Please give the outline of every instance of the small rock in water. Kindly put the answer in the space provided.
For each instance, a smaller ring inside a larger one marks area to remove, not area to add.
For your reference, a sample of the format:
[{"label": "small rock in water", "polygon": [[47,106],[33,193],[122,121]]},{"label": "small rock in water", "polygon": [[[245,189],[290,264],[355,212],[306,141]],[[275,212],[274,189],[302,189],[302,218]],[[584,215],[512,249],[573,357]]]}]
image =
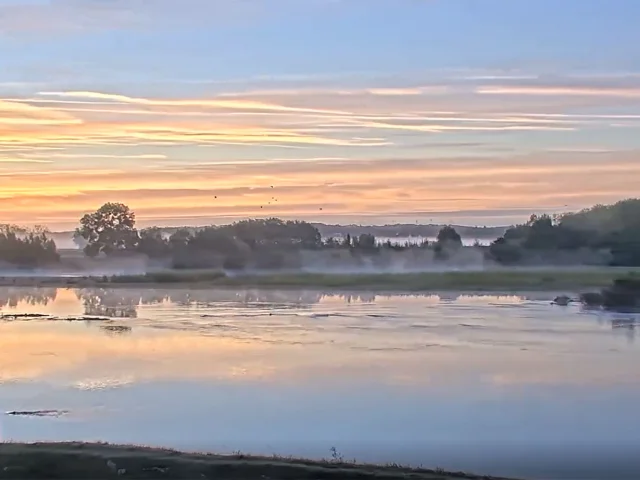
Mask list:
[{"label": "small rock in water", "polygon": [[560,295],[562,296],[558,296],[553,300],[553,304],[561,306],[567,306],[572,300],[571,298],[565,295]]},{"label": "small rock in water", "polygon": [[115,472],[116,470],[117,472],[117,467],[115,463],[111,460],[107,460],[106,464],[109,469]]},{"label": "small rock in water", "polygon": [[124,469],[119,469],[117,470],[117,474],[120,476],[126,474],[126,469],[122,468]]}]

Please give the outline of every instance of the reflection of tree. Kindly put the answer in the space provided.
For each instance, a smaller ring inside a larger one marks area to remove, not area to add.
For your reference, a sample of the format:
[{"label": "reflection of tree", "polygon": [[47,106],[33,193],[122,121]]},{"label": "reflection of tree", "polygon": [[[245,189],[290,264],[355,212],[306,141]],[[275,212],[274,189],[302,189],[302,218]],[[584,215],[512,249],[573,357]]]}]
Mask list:
[{"label": "reflection of tree", "polygon": [[25,302],[31,305],[40,305],[45,306],[56,299],[57,288],[23,288],[11,287],[0,289],[0,308],[5,307],[16,307],[21,302]]},{"label": "reflection of tree", "polygon": [[356,293],[348,293],[329,295],[323,295],[326,296],[334,296],[343,299],[347,303],[371,303],[375,302],[377,295],[371,292],[360,292]]},{"label": "reflection of tree", "polygon": [[85,311],[85,315],[92,316],[99,316],[123,318],[137,318],[137,312],[136,308],[140,303],[140,293],[122,289],[82,289],[77,292],[78,297],[83,303]]},{"label": "reflection of tree", "polygon": [[181,305],[207,305],[216,303],[239,304],[246,306],[252,304],[264,304],[278,308],[286,308],[291,305],[300,306],[316,304],[325,296],[322,292],[314,290],[297,290],[289,291],[248,289],[244,290],[226,289],[204,290],[168,289],[142,289],[135,292],[136,301],[143,305],[152,305],[161,303],[165,301]]},{"label": "reflection of tree", "polygon": [[86,315],[97,316],[126,317],[125,312],[130,310],[134,317],[137,305],[155,305],[165,302],[169,302],[180,305],[208,305],[222,303],[229,305],[240,305],[244,308],[254,306],[262,308],[270,307],[280,309],[295,307],[299,308],[319,303],[323,298],[336,296],[349,300],[365,302],[371,302],[375,300],[375,294],[359,293],[354,294],[333,292],[329,293],[318,290],[306,290],[246,289],[242,290],[230,289],[202,290],[172,289],[140,289],[136,290],[91,288],[78,290],[78,298],[84,303]]},{"label": "reflection of tree", "polygon": [[[81,289],[79,296],[84,303],[87,315],[119,317],[124,316],[123,312],[128,309],[134,311],[138,305],[155,305],[165,302],[186,306],[193,305],[203,306],[223,303],[229,306],[238,305],[244,308],[248,307],[281,309],[292,308],[302,308],[320,303],[323,299],[332,298],[340,299],[347,303],[373,303],[387,295],[372,292],[362,291],[303,289],[282,290],[278,289],[229,289],[221,288],[213,290],[169,289],[149,289],[128,290],[117,289]],[[389,295],[403,297],[408,296],[413,297],[417,296],[432,297],[434,293],[404,292],[396,292]],[[461,296],[456,293],[451,294],[438,294],[442,301],[454,301]]]}]

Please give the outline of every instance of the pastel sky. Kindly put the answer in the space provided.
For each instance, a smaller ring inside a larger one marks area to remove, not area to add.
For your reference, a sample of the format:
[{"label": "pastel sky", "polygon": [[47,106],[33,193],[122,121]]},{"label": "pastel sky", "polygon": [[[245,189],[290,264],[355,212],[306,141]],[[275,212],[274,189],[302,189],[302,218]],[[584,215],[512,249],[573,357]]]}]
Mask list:
[{"label": "pastel sky", "polygon": [[345,223],[443,222],[476,225],[504,225],[523,220],[532,212],[561,212],[640,194],[640,0],[0,0],[0,223],[45,224],[54,229],[74,228],[80,216],[107,201],[126,202],[137,214],[141,225],[197,225],[268,216]]}]

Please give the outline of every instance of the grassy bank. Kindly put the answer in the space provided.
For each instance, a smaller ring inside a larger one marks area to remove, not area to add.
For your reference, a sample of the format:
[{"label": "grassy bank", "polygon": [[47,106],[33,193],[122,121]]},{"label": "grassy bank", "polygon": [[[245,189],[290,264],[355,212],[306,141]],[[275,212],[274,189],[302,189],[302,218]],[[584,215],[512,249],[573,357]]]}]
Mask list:
[{"label": "grassy bank", "polygon": [[522,291],[526,290],[571,291],[600,288],[610,285],[614,279],[630,274],[640,275],[640,269],[607,267],[603,268],[568,269],[512,269],[477,271],[463,271],[408,273],[346,274],[296,273],[228,276],[218,271],[185,271],[177,270],[157,272],[140,275],[128,275],[105,277],[57,277],[49,276],[27,277],[0,277],[0,286],[92,287],[115,287],[152,286],[198,288],[228,287],[301,288],[331,288],[338,289],[386,291],[442,291],[451,290],[474,291]]},{"label": "grassy bank", "polygon": [[0,445],[0,478],[38,480],[43,478],[60,479],[109,479],[113,478],[150,479],[176,479],[183,480],[206,479],[229,480],[302,480],[309,479],[364,480],[368,479],[385,480],[411,479],[416,480],[501,480],[495,477],[478,476],[462,473],[450,473],[439,470],[413,469],[397,466],[382,466],[346,463],[339,460],[315,461],[274,457],[256,457],[241,455],[226,456],[183,453],[171,450],[101,444],[68,443],[52,444],[30,444],[6,443]]}]

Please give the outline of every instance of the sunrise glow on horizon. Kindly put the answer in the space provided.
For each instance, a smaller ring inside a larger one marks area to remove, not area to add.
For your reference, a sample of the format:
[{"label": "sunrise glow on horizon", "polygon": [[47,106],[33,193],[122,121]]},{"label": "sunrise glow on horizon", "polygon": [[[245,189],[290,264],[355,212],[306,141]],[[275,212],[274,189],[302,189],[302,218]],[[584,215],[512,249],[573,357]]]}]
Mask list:
[{"label": "sunrise glow on horizon", "polygon": [[562,212],[638,196],[640,180],[640,36],[635,20],[640,17],[640,2],[629,0],[540,1],[472,0],[180,0],[0,0],[0,223],[44,224],[55,230],[74,228],[82,215],[109,201],[129,204],[142,225],[199,225],[270,216],[336,223],[451,223],[471,225],[508,225],[526,219],[532,212]]}]

